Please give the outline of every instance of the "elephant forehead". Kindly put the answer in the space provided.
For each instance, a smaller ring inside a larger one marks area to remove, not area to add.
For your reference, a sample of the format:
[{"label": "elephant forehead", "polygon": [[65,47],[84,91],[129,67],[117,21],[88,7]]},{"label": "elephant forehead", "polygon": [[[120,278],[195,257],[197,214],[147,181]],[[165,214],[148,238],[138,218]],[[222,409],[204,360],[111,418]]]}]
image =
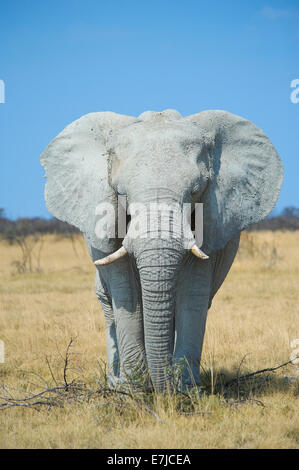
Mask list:
[{"label": "elephant forehead", "polygon": [[178,150],[184,147],[192,145],[200,145],[202,141],[202,136],[199,128],[190,123],[179,121],[165,121],[161,122],[154,120],[139,121],[125,128],[118,131],[113,137],[111,141],[111,146],[118,150],[118,152],[125,151],[129,149],[135,153],[140,151],[144,153],[146,149],[150,151],[154,150],[166,152],[168,148],[172,152],[176,149]]},{"label": "elephant forehead", "polygon": [[190,142],[190,137],[184,135],[177,139],[166,138],[164,134],[159,132],[157,136],[149,136],[146,138],[135,136],[134,141],[125,145],[115,148],[113,163],[113,173],[120,182],[124,192],[128,194],[128,186],[134,183],[135,189],[140,186],[143,189],[154,186],[174,188],[182,193],[182,187],[191,185],[193,180],[197,178],[199,173],[195,158],[189,158],[191,154],[195,153],[197,149],[185,151],[187,146],[186,142]]}]

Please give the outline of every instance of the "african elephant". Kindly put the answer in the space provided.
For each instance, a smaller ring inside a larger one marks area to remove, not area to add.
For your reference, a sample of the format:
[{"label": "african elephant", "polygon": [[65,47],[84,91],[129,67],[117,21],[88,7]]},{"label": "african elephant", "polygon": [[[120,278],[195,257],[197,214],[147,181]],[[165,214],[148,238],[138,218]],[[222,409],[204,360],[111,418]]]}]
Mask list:
[{"label": "african elephant", "polygon": [[[281,187],[283,172],[281,161],[272,144],[263,131],[247,120],[225,111],[209,110],[185,117],[173,109],[160,112],[145,111],[138,118],[109,112],[99,112],[88,114],[68,125],[47,147],[41,157],[47,178],[45,197],[48,209],[54,216],[79,228],[83,233],[91,256],[96,265],[95,290],[105,316],[107,339],[107,353],[110,379],[113,384],[125,383],[138,375],[149,378],[148,383],[158,391],[163,391],[171,381],[173,365],[183,362],[182,387],[200,383],[199,370],[207,312],[215,294],[223,282],[236,255],[241,231],[264,218],[274,207]],[[135,224],[133,237],[132,219],[125,237],[114,235],[113,229],[118,212],[118,195],[125,195],[129,206],[140,203],[146,210],[139,214],[139,224]],[[189,218],[181,218],[183,204],[203,203],[202,247],[196,245]],[[172,207],[168,237],[161,236],[162,229],[153,232],[152,227],[159,227],[165,214],[159,210],[160,204]],[[97,225],[100,220],[98,206],[108,204],[116,210],[112,213],[106,212],[106,235],[97,236]],[[150,210],[150,218],[145,217]]]}]

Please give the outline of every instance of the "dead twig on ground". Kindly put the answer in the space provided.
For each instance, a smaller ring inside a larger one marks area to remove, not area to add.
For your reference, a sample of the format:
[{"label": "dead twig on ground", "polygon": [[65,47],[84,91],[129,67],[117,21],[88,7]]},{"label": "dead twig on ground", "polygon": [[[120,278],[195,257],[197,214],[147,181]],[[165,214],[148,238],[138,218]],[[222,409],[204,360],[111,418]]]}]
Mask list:
[{"label": "dead twig on ground", "polygon": [[237,377],[230,380],[225,383],[224,386],[225,387],[229,386],[235,383],[239,383],[240,381],[244,381],[247,379],[257,375],[260,374],[267,372],[273,372],[292,363],[292,360],[290,360],[286,362],[275,367],[262,369],[258,370],[248,374],[246,374],[242,376],[237,376]]}]

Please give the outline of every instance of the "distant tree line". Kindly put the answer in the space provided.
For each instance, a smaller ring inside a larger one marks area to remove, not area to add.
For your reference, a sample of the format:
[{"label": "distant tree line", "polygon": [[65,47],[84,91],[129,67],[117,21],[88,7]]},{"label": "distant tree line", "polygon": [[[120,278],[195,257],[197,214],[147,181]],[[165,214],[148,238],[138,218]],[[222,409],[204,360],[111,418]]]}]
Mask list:
[{"label": "distant tree line", "polygon": [[[46,219],[38,217],[32,218],[20,218],[16,220],[11,220],[5,217],[4,209],[0,209],[0,237],[13,241],[17,237],[25,237],[29,235],[58,234],[71,237],[80,232],[77,228],[65,222],[60,221],[56,218]],[[287,207],[277,216],[270,216],[260,222],[249,227],[247,231],[264,230],[299,230],[299,208],[293,207]]]},{"label": "distant tree line", "polygon": [[38,217],[32,218],[19,218],[15,220],[11,220],[5,217],[4,209],[0,209],[0,237],[4,238],[11,241],[14,241],[16,237],[25,237],[30,235],[59,234],[71,237],[80,232],[77,228],[65,222],[63,222],[55,218],[47,219]]},{"label": "distant tree line", "polygon": [[269,230],[273,231],[278,230],[299,230],[299,208],[293,207],[287,207],[282,211],[280,215],[274,216],[269,216],[265,219],[256,224],[251,226],[246,230],[250,231],[254,231]]}]

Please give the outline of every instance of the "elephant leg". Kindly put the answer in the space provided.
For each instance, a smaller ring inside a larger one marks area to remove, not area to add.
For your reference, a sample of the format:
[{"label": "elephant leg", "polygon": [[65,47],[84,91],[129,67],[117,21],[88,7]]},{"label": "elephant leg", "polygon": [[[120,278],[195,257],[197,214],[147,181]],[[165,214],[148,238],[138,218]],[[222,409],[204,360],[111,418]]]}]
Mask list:
[{"label": "elephant leg", "polygon": [[213,263],[209,260],[197,260],[191,255],[187,259],[183,267],[178,284],[175,317],[175,331],[174,364],[182,364],[182,386],[200,385],[200,363],[206,322],[207,312],[209,307],[209,303],[213,272]]},{"label": "elephant leg", "polygon": [[108,358],[110,374],[115,379],[115,383],[120,385],[129,382],[137,385],[141,383],[148,386],[147,368],[144,344],[144,339],[143,322],[140,289],[136,273],[128,256],[113,264],[99,268],[96,275],[97,294],[102,306],[106,319],[107,342]]},{"label": "elephant leg", "polygon": [[109,381],[113,383],[117,382],[119,375],[119,368],[120,364],[118,346],[117,344],[116,327],[112,305],[111,300],[105,288],[101,279],[98,270],[95,277],[95,291],[98,299],[100,303],[105,317],[106,329],[107,358],[108,361]]},{"label": "elephant leg", "polygon": [[120,359],[120,379],[124,382],[129,382],[137,385],[142,383],[147,386],[147,368],[144,343],[144,335],[142,311],[141,301],[138,282],[134,271],[129,259],[122,259],[110,267],[108,265],[106,270],[109,281],[109,287],[111,294],[116,330],[117,343]]}]

